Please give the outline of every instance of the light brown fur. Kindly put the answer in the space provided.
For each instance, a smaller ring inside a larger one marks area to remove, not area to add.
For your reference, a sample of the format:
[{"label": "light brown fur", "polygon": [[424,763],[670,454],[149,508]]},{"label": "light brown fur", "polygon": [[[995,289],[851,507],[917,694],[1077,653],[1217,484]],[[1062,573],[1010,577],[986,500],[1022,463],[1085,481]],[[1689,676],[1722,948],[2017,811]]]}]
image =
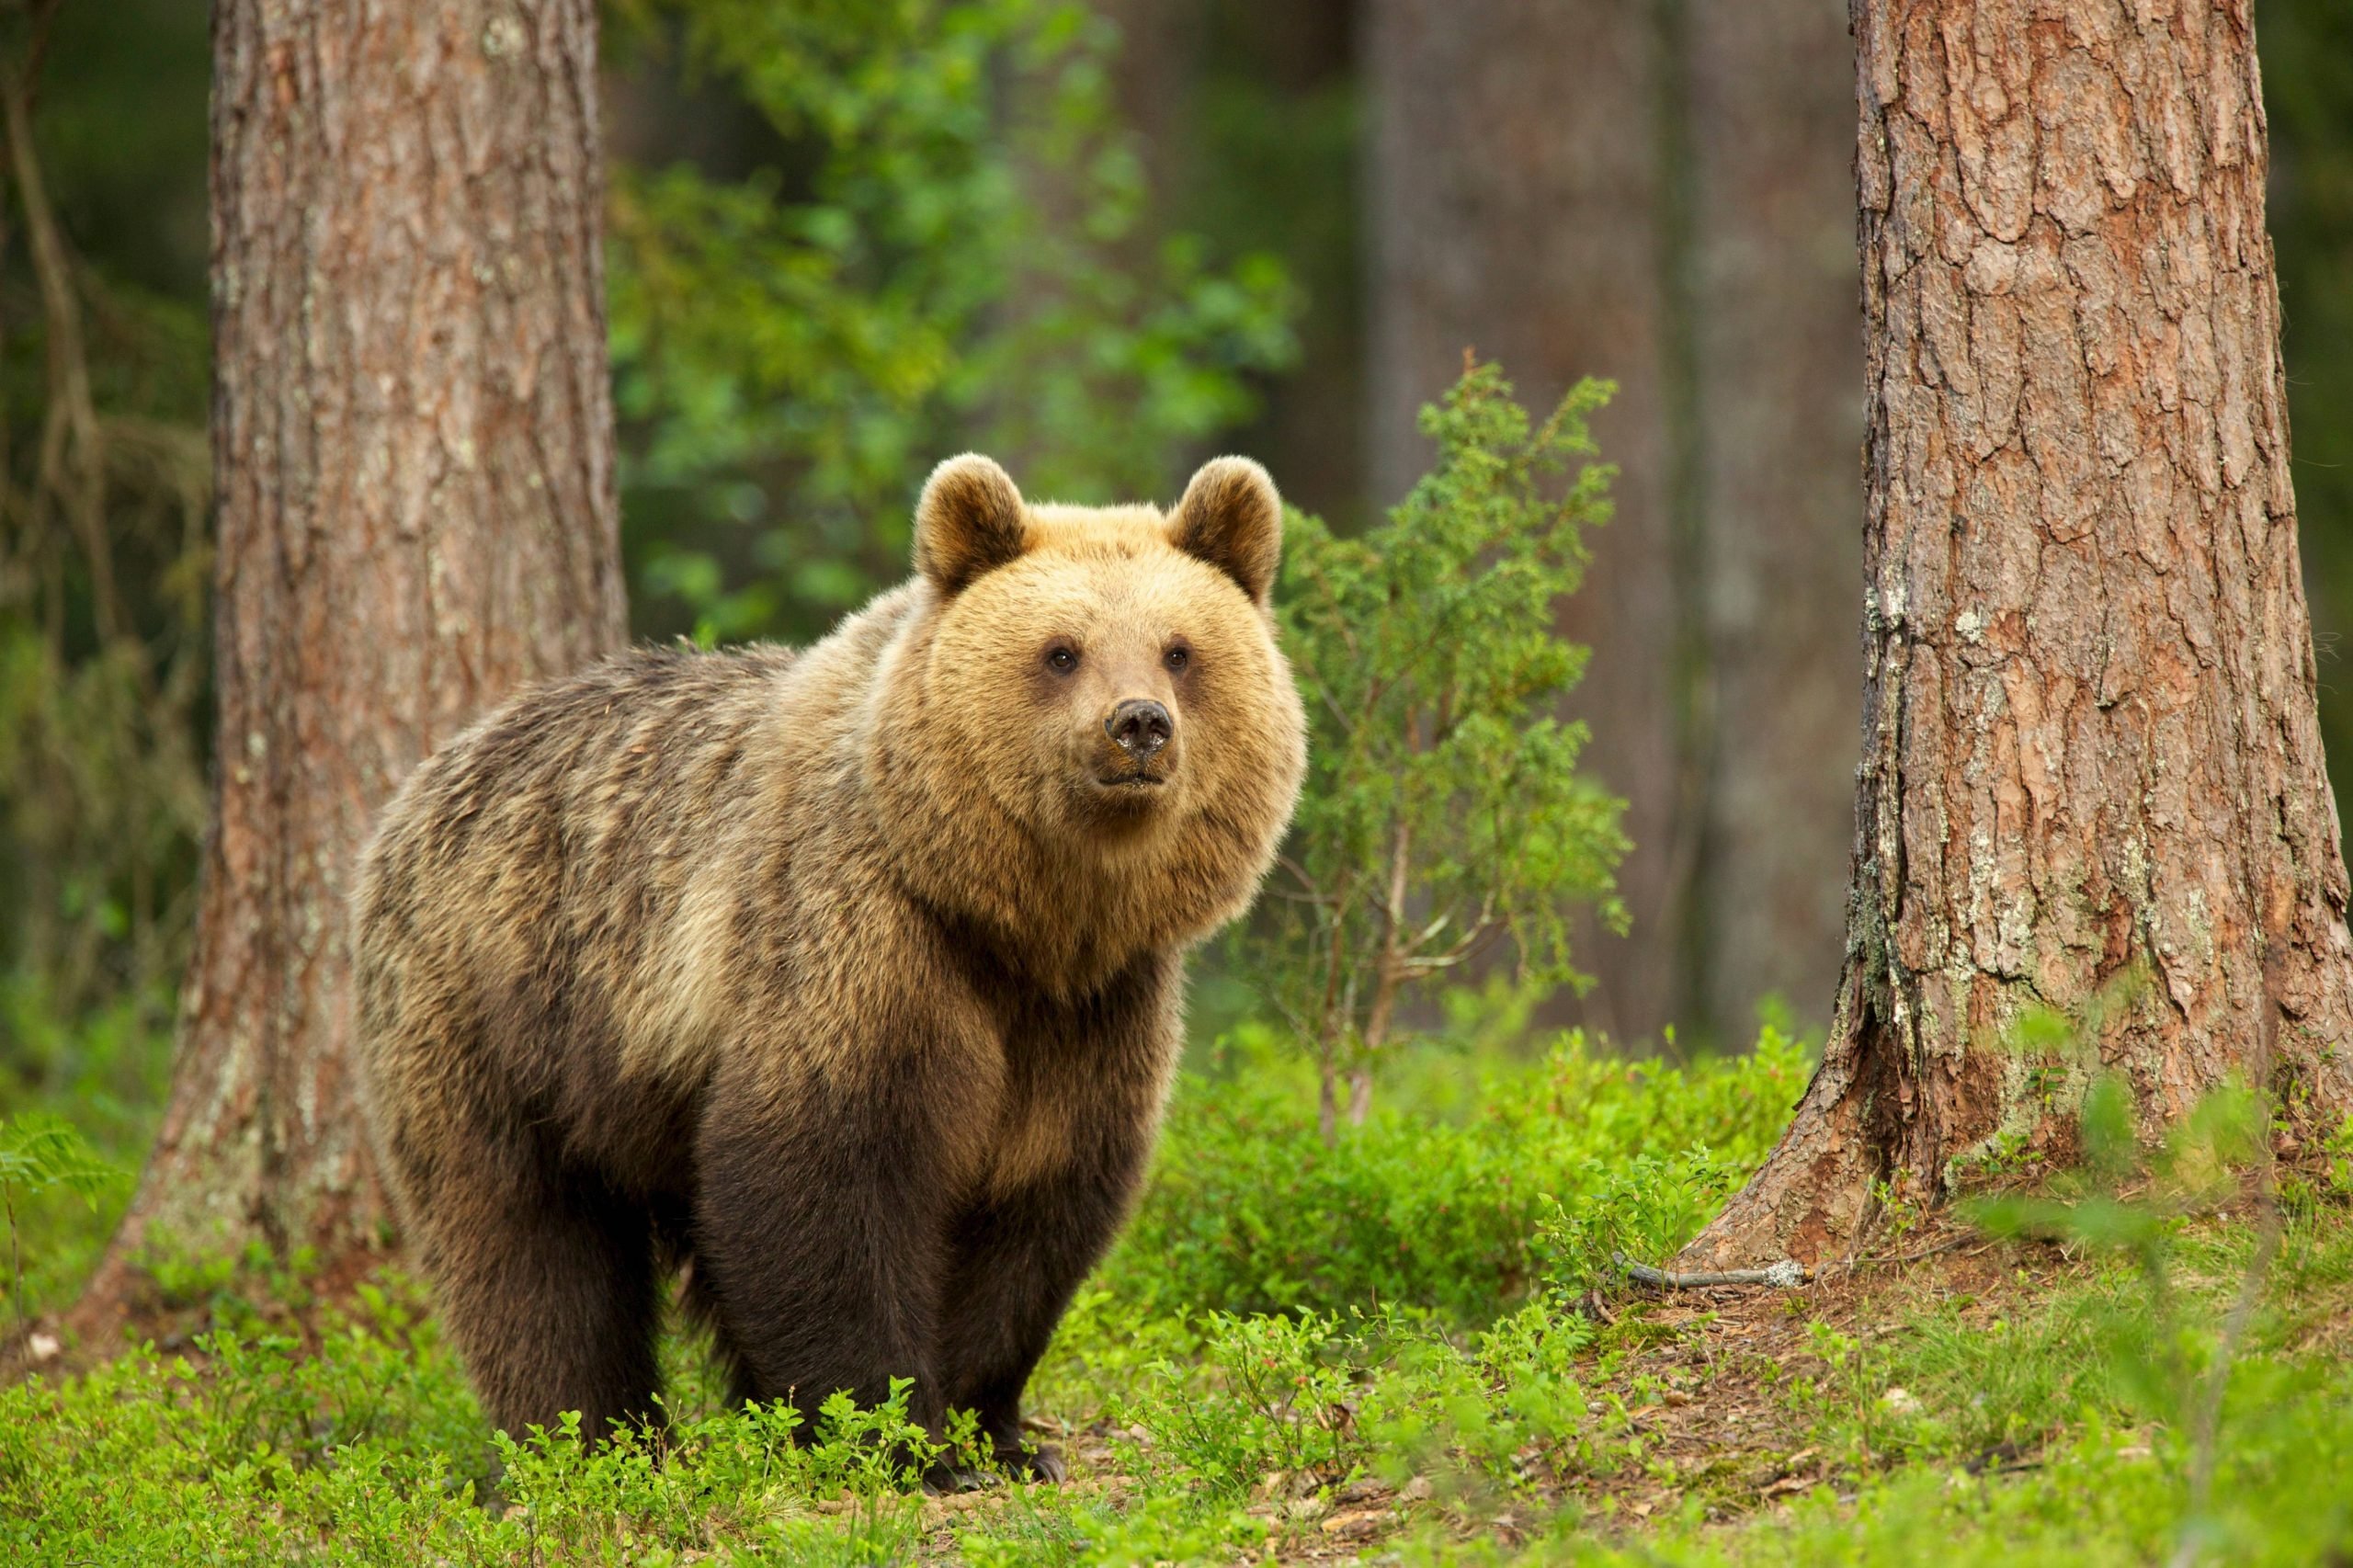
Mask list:
[{"label": "light brown fur", "polygon": [[[511,1428],[581,1408],[596,1429],[644,1412],[651,1394],[650,1316],[663,1260],[688,1257],[744,1393],[812,1403],[839,1386],[878,1399],[889,1376],[915,1377],[918,1416],[972,1404],[1004,1446],[1017,1441],[1018,1389],[1073,1287],[1118,1224],[1149,1148],[1178,1045],[1182,953],[1247,904],[1271,858],[1303,771],[1303,719],[1267,613],[1279,510],[1262,471],[1233,459],[1206,466],[1176,509],[1027,506],[996,465],[970,456],[940,466],[918,506],[915,580],[882,596],[806,653],[641,651],[517,699],[421,767],[386,812],[356,901],[361,1037],[373,1126],[413,1243],[494,1418]],[[1158,704],[1174,727],[1159,750],[1134,752],[1109,733],[1119,704]]]}]

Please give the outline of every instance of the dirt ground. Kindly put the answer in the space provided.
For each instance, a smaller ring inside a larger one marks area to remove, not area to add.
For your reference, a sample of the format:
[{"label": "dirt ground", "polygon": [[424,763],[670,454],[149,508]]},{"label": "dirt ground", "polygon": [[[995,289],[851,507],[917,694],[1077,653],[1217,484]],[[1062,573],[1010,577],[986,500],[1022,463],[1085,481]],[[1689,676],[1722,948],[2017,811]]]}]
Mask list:
[{"label": "dirt ground", "polygon": [[[1596,1407],[1624,1408],[1613,1440],[1641,1439],[1641,1463],[1617,1463],[1599,1474],[1532,1446],[1517,1456],[1523,1490],[1483,1494],[1423,1475],[1400,1487],[1364,1478],[1331,1490],[1338,1476],[1270,1474],[1249,1507],[1276,1531],[1278,1561],[1288,1562],[1381,1562],[1393,1539],[1434,1521],[1457,1538],[1486,1537],[1506,1547],[1571,1505],[1600,1528],[1630,1528],[1678,1509],[1696,1492],[1707,1518],[1726,1522],[1787,1509],[1792,1497],[1840,1480],[1834,1457],[1819,1451],[1774,1385],[1827,1373],[1808,1325],[1818,1323],[1861,1341],[1921,1308],[1957,1301],[1964,1321],[1994,1322],[2040,1294],[2074,1266],[2054,1246],[1993,1242],[1950,1224],[1910,1238],[1904,1256],[1836,1267],[1795,1288],[1722,1286],[1659,1290],[1632,1285],[1610,1299],[1591,1293],[1579,1306],[1631,1348],[1584,1388]],[[1060,1430],[1041,1426],[1039,1437],[1062,1444],[1075,1462],[1073,1486],[1119,1501],[1135,1489],[1109,1468],[1115,1456],[1108,1429]],[[941,1556],[953,1551],[952,1520],[971,1510],[999,1506],[985,1493],[928,1502]],[[1970,1471],[2000,1473],[2031,1465],[2032,1459],[2006,1445],[1967,1460]]]}]

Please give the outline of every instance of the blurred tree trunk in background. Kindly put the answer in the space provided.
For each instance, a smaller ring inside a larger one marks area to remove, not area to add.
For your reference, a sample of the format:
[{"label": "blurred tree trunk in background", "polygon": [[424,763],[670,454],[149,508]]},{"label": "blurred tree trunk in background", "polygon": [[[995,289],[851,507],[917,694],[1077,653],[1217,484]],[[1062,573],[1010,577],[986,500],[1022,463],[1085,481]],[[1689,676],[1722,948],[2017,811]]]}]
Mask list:
[{"label": "blurred tree trunk in background", "polygon": [[[201,259],[202,151],[176,146],[151,161],[121,156],[115,138],[135,84],[138,111],[165,125],[201,123],[205,20],[140,0],[104,17],[52,0],[24,0],[0,11],[0,1112],[19,1083],[60,1094],[64,1075],[107,1057],[108,1089],[145,1109],[144,1053],[63,1051],[35,1042],[72,1032],[42,1027],[128,1004],[143,1037],[186,962],[194,848],[205,811],[199,726],[206,664],[200,572],[210,485],[202,413]],[[108,217],[129,212],[142,225],[133,255],[107,251]],[[172,216],[194,207],[198,244],[172,233]],[[93,70],[98,40],[125,52]],[[124,137],[145,153],[163,137]]]},{"label": "blurred tree trunk in background", "polygon": [[1380,499],[1392,502],[1426,463],[1413,414],[1456,373],[1465,347],[1499,362],[1539,407],[1584,373],[1616,379],[1620,395],[1595,423],[1605,459],[1620,465],[1616,521],[1593,538],[1594,571],[1563,619],[1595,657],[1571,708],[1592,725],[1592,771],[1629,801],[1630,856],[1620,879],[1634,924],[1629,938],[1589,933],[1580,964],[1599,978],[1583,1016],[1624,1040],[1637,1040],[1673,1021],[1710,1038],[1740,1039],[1757,998],[1774,990],[1809,1008],[1831,993],[1842,921],[1839,868],[1850,820],[1857,511],[1851,492],[1859,416],[1842,16],[1832,0],[1654,0],[1644,6],[1371,0],[1369,45],[1372,472]]},{"label": "blurred tree trunk in background", "polygon": [[2027,12],[2002,0],[1858,0],[1859,131],[1869,397],[1865,724],[1848,953],[1826,1057],[1775,1154],[1685,1256],[1706,1264],[1830,1256],[1858,1241],[1874,1178],[1913,1203],[1943,1199],[1973,1165],[2024,1151],[2068,1155],[2086,1062],[2020,1054],[2004,1037],[2029,1006],[2083,1012],[2099,1062],[2126,1074],[2146,1125],[2162,1124],[2233,1074],[2271,1089],[2292,1128],[2330,1127],[2353,1106],[2353,949],[2345,927],[2347,886],[2315,713],[2315,666],[2299,564],[2272,250],[2265,230],[2266,128],[2246,6],[2132,14],[2092,0]]},{"label": "blurred tree trunk in background", "polygon": [[[1261,386],[1264,407],[1245,427],[1222,438],[1216,449],[1245,451],[1269,465],[1286,500],[1347,530],[1362,522],[1367,497],[1361,404],[1364,366],[1358,181],[1356,0],[1290,0],[1275,7],[1246,0],[1095,0],[1095,7],[1120,28],[1116,102],[1139,137],[1155,219],[1135,236],[1140,256],[1176,232],[1209,237],[1220,254],[1268,253],[1281,256],[1302,295],[1297,361]],[[1177,483],[1209,450],[1187,454],[1168,478]]]},{"label": "blurred tree trunk in background", "polygon": [[1854,237],[1849,34],[1840,0],[1669,0],[1688,11],[1693,357],[1697,535],[1684,617],[1699,619],[1700,667],[1687,683],[1701,716],[1689,740],[1703,801],[1696,823],[1679,824],[1674,840],[1687,853],[1674,1015],[1729,1045],[1742,1043],[1758,999],[1777,992],[1804,1017],[1826,1014],[1844,948],[1846,855],[1852,835],[1861,509],[1855,481],[1864,426]]},{"label": "blurred tree trunk in background", "polygon": [[223,0],[214,9],[211,199],[213,231],[216,766],[195,953],[185,983],[174,1085],[159,1139],[124,1223],[76,1315],[85,1332],[101,1332],[128,1306],[142,1248],[267,1242],[281,1258],[306,1248],[331,1275],[372,1245],[384,1210],[354,1102],[344,922],[349,867],[375,812],[410,766],[518,682],[573,667],[623,640],[602,288],[596,6],[589,0],[455,0],[358,12],[320,6]]},{"label": "blurred tree trunk in background", "polygon": [[1526,405],[1549,408],[1580,375],[1613,378],[1620,390],[1593,425],[1605,458],[1620,466],[1615,521],[1591,537],[1592,573],[1565,609],[1564,632],[1597,651],[1571,709],[1592,724],[1589,771],[1630,802],[1624,824],[1635,846],[1619,877],[1634,925],[1631,939],[1609,938],[1588,926],[1578,964],[1600,979],[1586,1015],[1622,1038],[1649,1033],[1667,1019],[1677,951],[1668,883],[1671,832],[1682,818],[1671,665],[1679,633],[1668,532],[1670,440],[1661,365],[1668,300],[1660,271],[1652,28],[1645,7],[1600,0],[1370,0],[1366,12],[1370,473],[1377,506],[1392,505],[1431,460],[1415,415],[1459,375],[1465,347],[1501,364]]},{"label": "blurred tree trunk in background", "polygon": [[2353,625],[2353,6],[2343,0],[2256,0],[2268,125],[2273,158],[2268,216],[2276,245],[2295,447],[2299,528],[2322,678],[2320,707],[2323,733],[2339,801],[2353,791],[2353,678],[2345,663]]}]

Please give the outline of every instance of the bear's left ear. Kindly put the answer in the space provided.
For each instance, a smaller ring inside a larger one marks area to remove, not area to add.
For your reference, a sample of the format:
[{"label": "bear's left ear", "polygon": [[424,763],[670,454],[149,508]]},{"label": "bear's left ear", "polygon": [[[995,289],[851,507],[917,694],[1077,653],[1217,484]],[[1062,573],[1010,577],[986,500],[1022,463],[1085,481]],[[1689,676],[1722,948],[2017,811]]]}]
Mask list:
[{"label": "bear's left ear", "polygon": [[1017,559],[1028,547],[1028,528],[1021,495],[1003,468],[986,456],[969,452],[942,461],[932,472],[918,501],[915,522],[914,565],[946,595],[955,595],[983,573]]},{"label": "bear's left ear", "polygon": [[1256,462],[1241,457],[1222,457],[1207,462],[1194,475],[1165,525],[1174,546],[1225,572],[1262,608],[1267,604],[1279,563],[1282,511],[1279,494],[1267,471]]}]

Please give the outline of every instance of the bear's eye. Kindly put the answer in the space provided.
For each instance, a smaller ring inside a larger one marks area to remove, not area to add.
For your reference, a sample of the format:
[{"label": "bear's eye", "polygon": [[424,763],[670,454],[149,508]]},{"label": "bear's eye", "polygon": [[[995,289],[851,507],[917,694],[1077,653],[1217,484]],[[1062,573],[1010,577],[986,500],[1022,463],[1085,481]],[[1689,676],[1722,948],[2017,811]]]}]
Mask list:
[{"label": "bear's eye", "polygon": [[1181,643],[1169,648],[1164,654],[1164,665],[1171,672],[1181,672],[1189,665],[1190,649]]},{"label": "bear's eye", "polygon": [[1066,643],[1058,643],[1051,647],[1046,654],[1046,663],[1056,674],[1068,675],[1077,667],[1079,657],[1076,650]]}]

